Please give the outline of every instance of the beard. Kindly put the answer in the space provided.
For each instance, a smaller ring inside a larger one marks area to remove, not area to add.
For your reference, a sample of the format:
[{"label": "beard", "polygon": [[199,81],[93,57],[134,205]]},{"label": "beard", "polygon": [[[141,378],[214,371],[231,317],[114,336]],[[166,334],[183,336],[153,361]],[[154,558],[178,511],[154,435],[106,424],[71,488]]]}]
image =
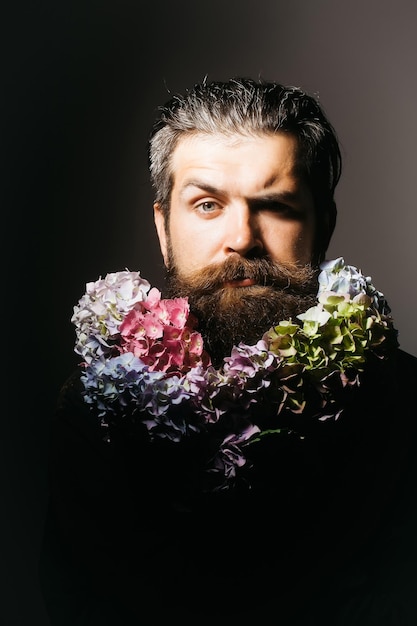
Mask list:
[{"label": "beard", "polygon": [[[225,356],[229,355],[233,346],[243,342],[250,345],[256,343],[270,327],[277,324],[282,320],[291,320],[316,303],[318,269],[310,265],[301,266],[294,264],[278,264],[266,257],[250,259],[231,255],[222,265],[216,264],[186,275],[179,272],[172,257],[166,275],[168,298],[187,297],[191,313],[198,318],[198,329],[203,338],[206,349],[209,353],[213,364],[218,367]],[[229,282],[251,279],[256,283],[248,286],[231,286]]]}]

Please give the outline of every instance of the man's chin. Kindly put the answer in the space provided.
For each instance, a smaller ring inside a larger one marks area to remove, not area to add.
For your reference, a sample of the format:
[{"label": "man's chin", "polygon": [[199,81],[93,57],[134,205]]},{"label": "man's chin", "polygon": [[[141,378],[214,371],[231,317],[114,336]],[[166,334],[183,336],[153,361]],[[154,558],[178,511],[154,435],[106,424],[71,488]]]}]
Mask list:
[{"label": "man's chin", "polygon": [[208,297],[207,301],[211,300],[216,302],[217,313],[230,311],[228,312],[233,315],[237,309],[243,309],[247,308],[249,302],[259,303],[261,305],[261,300],[267,299],[275,296],[276,299],[277,290],[267,286],[257,284],[243,285],[238,282],[231,284],[226,284],[215,293]]},{"label": "man's chin", "polygon": [[283,320],[294,320],[298,314],[306,310],[315,303],[315,297],[311,294],[301,296],[287,293],[284,291],[258,285],[247,287],[222,288],[216,293],[196,298],[191,294],[189,300],[191,310],[199,321],[199,328],[205,342],[206,347],[215,365],[220,365],[224,357],[229,355],[233,347],[241,342],[251,345],[256,344],[266,331]]}]

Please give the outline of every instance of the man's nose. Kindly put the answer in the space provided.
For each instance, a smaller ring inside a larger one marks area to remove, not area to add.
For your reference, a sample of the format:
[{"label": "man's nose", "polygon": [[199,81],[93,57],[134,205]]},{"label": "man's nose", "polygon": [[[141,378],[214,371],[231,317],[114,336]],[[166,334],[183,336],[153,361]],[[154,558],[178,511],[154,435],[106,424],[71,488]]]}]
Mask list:
[{"label": "man's nose", "polygon": [[242,256],[255,256],[263,253],[263,245],[259,230],[257,218],[256,214],[253,214],[247,206],[239,206],[230,208],[228,212],[224,245],[226,254],[237,253]]}]

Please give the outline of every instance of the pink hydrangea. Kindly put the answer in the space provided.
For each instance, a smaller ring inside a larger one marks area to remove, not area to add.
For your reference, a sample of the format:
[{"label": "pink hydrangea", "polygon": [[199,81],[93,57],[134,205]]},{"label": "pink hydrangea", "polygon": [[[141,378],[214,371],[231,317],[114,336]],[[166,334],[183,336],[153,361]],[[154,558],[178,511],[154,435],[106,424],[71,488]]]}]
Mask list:
[{"label": "pink hydrangea", "polygon": [[130,352],[143,361],[150,371],[162,371],[168,374],[182,374],[201,364],[205,366],[209,365],[210,359],[208,354],[203,347],[203,340],[200,333],[195,329],[196,319],[190,312],[187,298],[162,299],[159,290],[152,288],[145,300],[136,304],[134,309],[128,312],[120,326],[120,341],[118,348],[121,353]]}]

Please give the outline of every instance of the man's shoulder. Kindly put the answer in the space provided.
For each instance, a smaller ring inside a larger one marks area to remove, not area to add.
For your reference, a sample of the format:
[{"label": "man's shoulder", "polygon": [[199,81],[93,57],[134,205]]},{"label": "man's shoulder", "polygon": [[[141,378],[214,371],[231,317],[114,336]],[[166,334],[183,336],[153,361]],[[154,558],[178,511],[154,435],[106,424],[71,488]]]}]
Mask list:
[{"label": "man's shoulder", "polygon": [[91,409],[91,405],[87,404],[84,397],[84,386],[81,378],[82,374],[82,368],[77,368],[68,377],[61,386],[56,402],[56,407],[53,419],[51,425],[51,438],[55,445],[60,441],[74,442],[84,440],[99,446],[100,448],[104,448],[104,436],[99,417],[96,412]]},{"label": "man's shoulder", "polygon": [[56,407],[57,412],[64,412],[74,405],[74,404],[80,407],[84,405],[82,390],[83,390],[83,385],[81,380],[82,368],[77,368],[71,372],[61,385],[57,398]]},{"label": "man's shoulder", "polygon": [[417,356],[414,355],[400,348],[398,350],[398,362],[406,367],[412,368],[417,371]]},{"label": "man's shoulder", "polygon": [[417,383],[417,356],[414,355],[402,349],[399,348],[396,363],[396,375],[399,387],[408,396],[414,396]]}]

